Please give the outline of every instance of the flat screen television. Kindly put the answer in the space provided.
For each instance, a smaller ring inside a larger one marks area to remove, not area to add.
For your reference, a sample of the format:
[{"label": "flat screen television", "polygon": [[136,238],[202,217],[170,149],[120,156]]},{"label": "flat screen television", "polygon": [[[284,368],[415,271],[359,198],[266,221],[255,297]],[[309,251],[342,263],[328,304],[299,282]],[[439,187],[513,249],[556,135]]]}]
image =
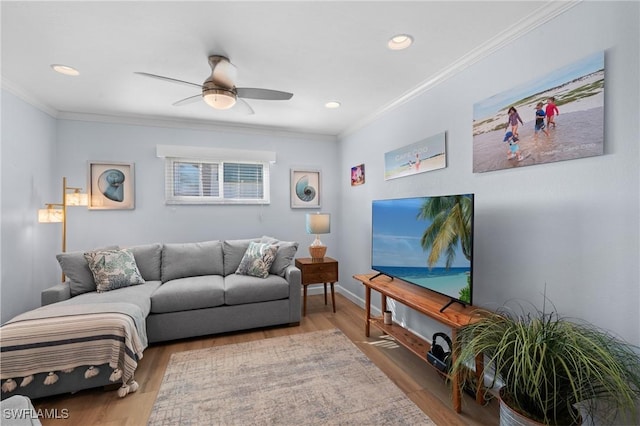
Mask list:
[{"label": "flat screen television", "polygon": [[372,204],[372,250],[371,259],[372,269],[382,275],[400,279],[409,283],[437,292],[450,298],[450,302],[442,307],[441,312],[456,301],[464,306],[472,304],[473,286],[473,238],[474,194],[469,194],[456,195],[428,196],[409,198],[381,200],[374,200]]}]

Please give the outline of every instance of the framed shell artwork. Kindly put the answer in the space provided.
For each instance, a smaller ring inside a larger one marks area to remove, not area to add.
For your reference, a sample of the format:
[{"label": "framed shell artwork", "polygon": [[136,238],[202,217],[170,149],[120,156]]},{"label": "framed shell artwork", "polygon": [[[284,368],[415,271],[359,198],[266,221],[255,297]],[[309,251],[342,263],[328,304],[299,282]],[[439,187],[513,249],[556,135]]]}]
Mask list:
[{"label": "framed shell artwork", "polygon": [[88,168],[89,173],[88,180],[89,209],[101,210],[126,209],[135,209],[134,176],[134,163],[95,162],[89,161]]},{"label": "framed shell artwork", "polygon": [[291,208],[320,208],[321,206],[320,202],[321,174],[320,170],[305,170],[291,169],[290,190]]}]

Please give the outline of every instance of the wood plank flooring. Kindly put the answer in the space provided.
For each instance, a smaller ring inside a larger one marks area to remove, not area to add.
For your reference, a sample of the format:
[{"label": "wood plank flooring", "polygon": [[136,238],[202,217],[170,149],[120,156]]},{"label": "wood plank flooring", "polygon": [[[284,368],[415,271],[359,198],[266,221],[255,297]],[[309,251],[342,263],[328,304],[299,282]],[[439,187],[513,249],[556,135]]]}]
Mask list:
[{"label": "wood plank flooring", "polygon": [[451,409],[450,389],[433,368],[403,347],[373,328],[369,339],[364,336],[364,310],[341,295],[336,293],[337,313],[333,313],[330,305],[324,305],[324,297],[320,295],[308,296],[307,315],[303,317],[300,326],[272,328],[189,339],[153,345],[146,349],[137,369],[135,377],[140,386],[138,392],[118,399],[115,390],[91,389],[71,395],[62,395],[32,401],[36,409],[60,414],[67,409],[68,419],[41,419],[42,425],[114,425],[145,425],[150,414],[168,362],[172,353],[273,337],[337,328],[352,340],[364,353],[438,425],[498,425],[498,402],[494,399],[484,406],[477,405],[468,395],[463,395],[463,413],[457,414]]}]

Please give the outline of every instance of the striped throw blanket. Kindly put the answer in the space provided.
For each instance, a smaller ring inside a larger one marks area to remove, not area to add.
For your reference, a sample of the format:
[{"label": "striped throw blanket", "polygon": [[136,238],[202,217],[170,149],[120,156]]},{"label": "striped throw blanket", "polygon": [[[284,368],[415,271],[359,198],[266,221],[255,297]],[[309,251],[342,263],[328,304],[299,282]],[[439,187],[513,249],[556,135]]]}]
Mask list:
[{"label": "striped throw blanket", "polygon": [[[1,360],[0,369],[3,391],[10,392],[17,386],[17,380],[21,380],[21,386],[26,386],[36,373],[49,373],[44,382],[45,385],[55,383],[58,379],[60,374],[79,367],[107,364],[113,369],[111,380],[115,382],[122,381],[122,386],[118,391],[119,396],[124,396],[128,393],[137,390],[137,384],[133,379],[134,373],[147,345],[145,321],[142,311],[137,305],[129,303],[95,303],[80,305],[48,305],[20,315],[11,320],[0,328],[0,340]],[[86,379],[94,376],[90,367],[85,374]]]}]

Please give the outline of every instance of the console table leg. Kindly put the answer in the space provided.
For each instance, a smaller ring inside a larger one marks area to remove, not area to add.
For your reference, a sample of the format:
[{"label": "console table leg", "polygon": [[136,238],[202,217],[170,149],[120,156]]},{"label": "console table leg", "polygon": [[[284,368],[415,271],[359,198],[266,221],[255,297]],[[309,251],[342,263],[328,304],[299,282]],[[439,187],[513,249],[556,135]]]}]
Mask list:
[{"label": "console table leg", "polygon": [[365,286],[365,312],[366,310],[365,317],[365,336],[368,337],[370,336],[370,321],[371,305],[370,307],[371,299],[371,288],[367,286]]},{"label": "console table leg", "polygon": [[[454,409],[457,413],[461,413],[461,398],[460,379],[460,375],[456,374],[451,377],[452,385],[452,404]],[[451,361],[451,365],[455,364],[457,358],[458,352],[458,348],[456,344],[455,345],[456,339],[457,330],[453,327],[451,339],[454,343],[454,347],[452,349]]]}]

